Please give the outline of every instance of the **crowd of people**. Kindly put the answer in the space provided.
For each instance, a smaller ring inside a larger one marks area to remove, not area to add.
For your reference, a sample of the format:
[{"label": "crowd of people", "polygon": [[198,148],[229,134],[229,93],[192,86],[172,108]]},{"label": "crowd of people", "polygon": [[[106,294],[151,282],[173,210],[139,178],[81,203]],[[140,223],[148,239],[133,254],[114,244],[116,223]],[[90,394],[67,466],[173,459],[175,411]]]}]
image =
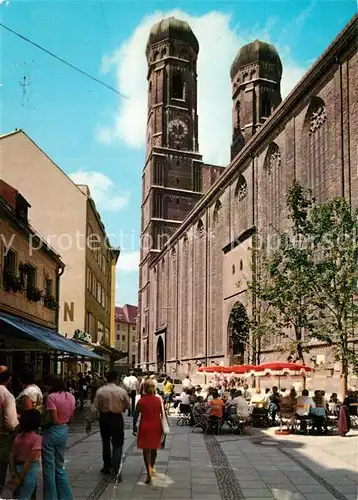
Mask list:
[{"label": "crowd of people", "polygon": [[122,465],[124,437],[124,421],[123,416],[126,412],[133,417],[133,434],[137,436],[137,447],[142,450],[147,475],[145,483],[150,485],[154,476],[157,450],[164,447],[169,426],[167,417],[173,408],[179,412],[179,418],[185,418],[189,425],[202,427],[207,432],[217,433],[223,422],[228,421],[233,425],[242,423],[277,425],[285,419],[291,432],[307,432],[309,423],[311,427],[310,432],[319,434],[327,432],[327,417],[337,418],[340,436],[346,436],[350,429],[351,416],[357,418],[358,406],[358,392],[349,391],[342,402],[334,392],[328,399],[323,391],[317,390],[311,395],[305,388],[300,394],[293,388],[289,391],[275,387],[271,389],[250,389],[247,383],[239,379],[223,382],[214,379],[207,387],[193,386],[188,376],[183,379],[180,395],[176,394],[175,385],[169,376],[160,389],[155,375],[145,375],[140,381],[133,372],[119,379],[116,371],[110,371],[106,376],[106,380],[91,372],[79,373],[65,383],[59,376],[53,376],[43,383],[35,383],[34,366],[25,364],[18,376],[17,390],[11,392],[12,375],[6,366],[0,366],[0,496],[5,486],[8,468],[11,476],[6,486],[13,492],[13,497],[22,500],[36,500],[36,488],[42,459],[43,489],[43,500],[72,500],[72,494],[64,463],[68,436],[68,426],[72,419],[76,408],[86,409],[86,431],[90,432],[93,421],[98,419],[102,442],[103,474],[113,474],[120,482]]},{"label": "crowd of people", "polygon": [[335,422],[341,436],[346,436],[351,427],[351,417],[356,417],[358,408],[358,392],[348,391],[343,401],[339,401],[338,396],[335,392],[328,399],[324,391],[316,390],[312,394],[305,388],[298,394],[294,387],[289,391],[275,387],[265,389],[257,388],[251,391],[247,384],[243,383],[240,387],[228,387],[218,383],[209,386],[205,391],[201,386],[193,387],[185,387],[179,399],[174,405],[179,407],[180,414],[189,415],[189,424],[194,426],[196,422],[203,422],[201,415],[206,415],[207,425],[209,432],[213,427],[217,430],[219,424],[228,421],[232,423],[249,421],[256,426],[276,426],[285,421],[290,432],[301,432],[306,433],[310,424],[309,432],[313,434],[323,434],[328,432],[327,422]]},{"label": "crowd of people", "polygon": [[42,460],[43,486],[43,500],[72,500],[71,488],[64,464],[65,453],[68,437],[68,426],[73,416],[76,404],[75,398],[68,390],[62,379],[56,376],[50,378],[44,385],[42,390],[35,382],[35,373],[33,365],[25,364],[19,375],[21,390],[15,396],[10,392],[12,375],[6,366],[0,366],[0,495],[5,487],[8,467],[12,476],[7,485],[13,493],[13,497],[22,500],[36,499],[36,488],[39,472],[40,460]]}]

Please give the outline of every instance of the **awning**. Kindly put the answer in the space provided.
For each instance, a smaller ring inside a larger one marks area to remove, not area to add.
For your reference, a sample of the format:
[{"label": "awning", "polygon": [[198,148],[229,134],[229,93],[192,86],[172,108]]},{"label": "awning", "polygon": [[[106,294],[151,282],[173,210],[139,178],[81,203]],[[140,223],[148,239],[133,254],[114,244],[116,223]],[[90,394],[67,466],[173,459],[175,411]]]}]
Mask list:
[{"label": "awning", "polygon": [[44,344],[54,351],[59,351],[80,357],[83,357],[95,359],[103,361],[103,357],[86,349],[73,340],[65,337],[47,328],[35,324],[21,318],[18,318],[9,314],[0,313],[0,320],[11,326],[32,339],[40,342]]}]

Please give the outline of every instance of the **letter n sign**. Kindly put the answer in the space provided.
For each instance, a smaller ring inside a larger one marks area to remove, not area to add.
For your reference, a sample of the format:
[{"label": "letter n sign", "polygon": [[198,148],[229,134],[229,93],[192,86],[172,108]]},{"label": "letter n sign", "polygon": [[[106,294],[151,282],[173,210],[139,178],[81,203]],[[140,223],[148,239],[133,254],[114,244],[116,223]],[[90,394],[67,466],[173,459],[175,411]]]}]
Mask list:
[{"label": "letter n sign", "polygon": [[64,305],[64,319],[65,323],[67,321],[73,322],[74,320],[74,302],[69,303],[65,302]]}]

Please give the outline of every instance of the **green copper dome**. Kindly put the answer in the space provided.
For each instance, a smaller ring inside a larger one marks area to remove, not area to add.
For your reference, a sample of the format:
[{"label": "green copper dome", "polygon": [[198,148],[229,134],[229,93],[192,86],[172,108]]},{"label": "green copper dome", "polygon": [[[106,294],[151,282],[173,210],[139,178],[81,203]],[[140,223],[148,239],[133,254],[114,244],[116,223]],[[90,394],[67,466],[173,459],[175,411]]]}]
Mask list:
[{"label": "green copper dome", "polygon": [[258,40],[254,41],[242,47],[232,63],[230,74],[231,78],[233,79],[239,70],[244,67],[253,63],[266,62],[276,66],[280,76],[282,75],[282,64],[278,53],[275,47],[271,44]]},{"label": "green copper dome", "polygon": [[179,40],[185,42],[191,46],[197,54],[199,51],[199,44],[197,39],[187,22],[177,19],[173,17],[168,18],[164,19],[154,25],[151,29],[147,44],[147,50],[149,46],[166,39],[170,38],[175,40]]}]

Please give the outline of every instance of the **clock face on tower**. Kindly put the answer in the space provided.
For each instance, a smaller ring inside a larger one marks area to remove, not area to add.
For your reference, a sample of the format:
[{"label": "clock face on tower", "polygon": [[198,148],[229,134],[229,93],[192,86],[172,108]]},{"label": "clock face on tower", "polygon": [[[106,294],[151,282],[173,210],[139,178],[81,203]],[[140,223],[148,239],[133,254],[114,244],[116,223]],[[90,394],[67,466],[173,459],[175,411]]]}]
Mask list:
[{"label": "clock face on tower", "polygon": [[177,119],[170,121],[169,126],[168,128],[170,133],[175,140],[180,140],[184,139],[187,135],[188,131],[188,128],[186,124],[182,121],[178,119]]}]

